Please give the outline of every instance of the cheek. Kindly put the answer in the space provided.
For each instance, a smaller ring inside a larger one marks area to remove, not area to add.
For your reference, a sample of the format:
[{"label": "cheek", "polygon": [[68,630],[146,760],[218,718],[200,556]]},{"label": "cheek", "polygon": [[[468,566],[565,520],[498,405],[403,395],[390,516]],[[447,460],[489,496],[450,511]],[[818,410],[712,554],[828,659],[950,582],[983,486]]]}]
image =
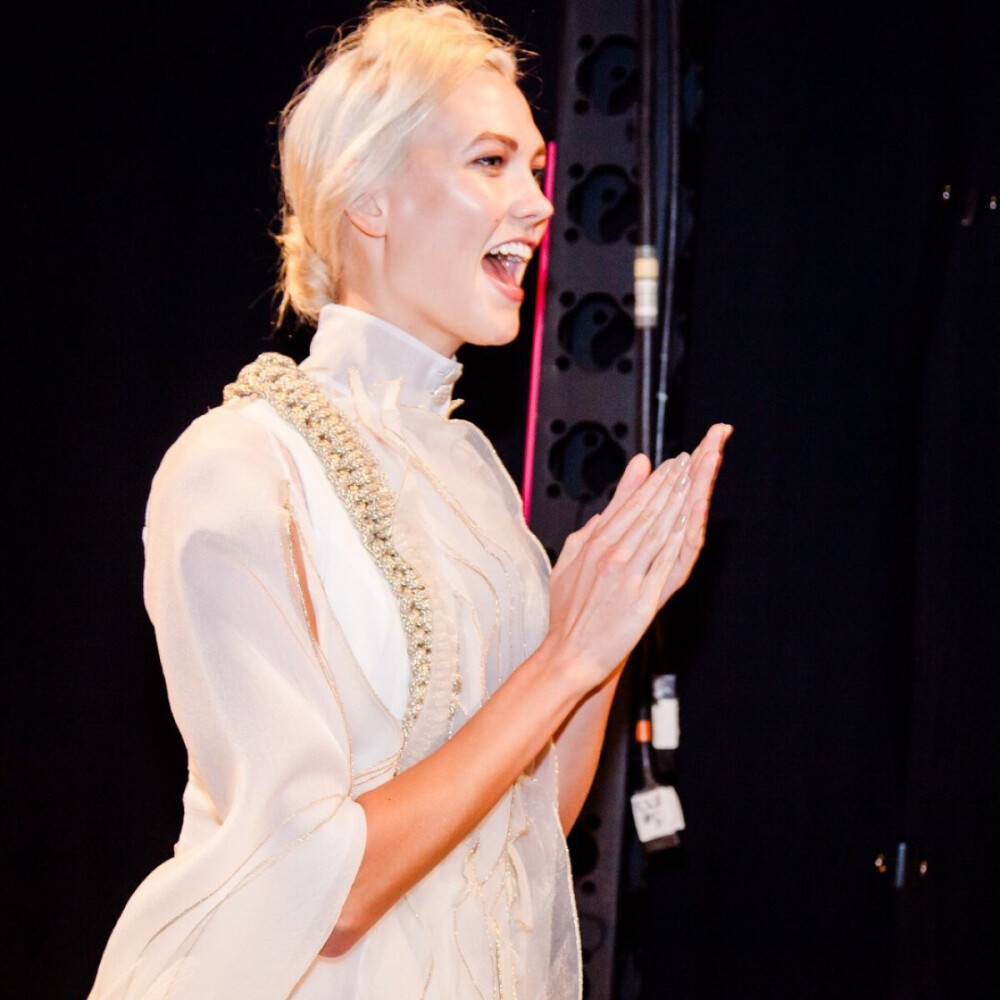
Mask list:
[{"label": "cheek", "polygon": [[504,217],[504,210],[495,185],[491,186],[485,179],[473,175],[456,182],[438,193],[435,202],[435,212],[440,212],[440,224],[464,245],[472,244],[479,250],[484,250],[490,234]]},{"label": "cheek", "polygon": [[457,177],[452,173],[445,183],[421,183],[408,185],[398,193],[391,206],[389,251],[394,259],[394,265],[408,274],[407,283],[415,287],[421,285],[426,289],[477,276],[481,271],[481,257],[505,215],[498,185],[472,174]]}]

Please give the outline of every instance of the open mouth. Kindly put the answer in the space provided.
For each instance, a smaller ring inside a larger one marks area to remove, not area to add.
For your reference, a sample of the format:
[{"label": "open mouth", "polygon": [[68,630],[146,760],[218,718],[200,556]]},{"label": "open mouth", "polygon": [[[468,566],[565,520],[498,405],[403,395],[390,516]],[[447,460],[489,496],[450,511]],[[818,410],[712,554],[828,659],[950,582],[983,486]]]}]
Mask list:
[{"label": "open mouth", "polygon": [[508,241],[490,249],[484,257],[482,265],[488,276],[510,297],[519,300],[523,298],[523,291],[520,287],[528,264],[533,254],[532,245],[522,241]]}]

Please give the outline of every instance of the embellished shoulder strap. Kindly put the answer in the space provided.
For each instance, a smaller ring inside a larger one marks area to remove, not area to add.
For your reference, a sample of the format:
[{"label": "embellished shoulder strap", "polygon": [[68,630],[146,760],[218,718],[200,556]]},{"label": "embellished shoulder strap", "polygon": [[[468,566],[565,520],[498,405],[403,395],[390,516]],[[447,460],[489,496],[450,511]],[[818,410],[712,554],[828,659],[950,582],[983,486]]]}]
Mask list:
[{"label": "embellished shoulder strap", "polygon": [[402,726],[404,748],[425,701],[431,670],[431,613],[426,588],[411,565],[404,560],[393,544],[392,527],[396,499],[379,464],[351,422],[329,400],[289,356],[267,351],[241,370],[237,381],[224,387],[224,402],[251,397],[262,398],[304,438],[321,461],[330,482],[361,537],[365,547],[384,576],[398,602],[411,669],[409,696]]}]

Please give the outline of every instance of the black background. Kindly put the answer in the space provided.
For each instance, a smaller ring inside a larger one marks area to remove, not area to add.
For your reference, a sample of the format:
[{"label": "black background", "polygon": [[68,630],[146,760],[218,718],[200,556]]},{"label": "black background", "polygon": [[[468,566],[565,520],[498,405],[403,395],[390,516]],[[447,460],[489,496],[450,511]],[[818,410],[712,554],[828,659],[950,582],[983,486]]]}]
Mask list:
[{"label": "black background", "polygon": [[[690,441],[712,419],[735,424],[704,560],[673,613],[674,665],[681,676],[684,732],[677,779],[689,822],[683,850],[647,866],[627,939],[651,997],[971,997],[973,976],[996,973],[988,930],[996,927],[997,649],[998,476],[997,215],[985,206],[997,187],[996,12],[989,3],[766,4],[740,0],[710,8],[697,266],[682,432]],[[4,861],[10,996],[85,996],[106,938],[129,893],[168,854],[178,830],[185,768],[141,600],[143,506],[151,476],[166,446],[262,348],[304,352],[303,339],[269,341],[274,255],[273,120],[332,27],[361,9],[348,3],[99,6],[60,14],[38,7],[8,39],[12,112],[5,147],[13,169],[8,265],[8,538],[4,675]],[[494,353],[466,350],[459,394],[519,477],[528,337]],[[539,77],[554,80],[559,5],[491,2],[488,8],[541,55]],[[905,839],[929,873],[898,892],[872,862]],[[533,89],[543,133],[559,97],[543,86]]]}]

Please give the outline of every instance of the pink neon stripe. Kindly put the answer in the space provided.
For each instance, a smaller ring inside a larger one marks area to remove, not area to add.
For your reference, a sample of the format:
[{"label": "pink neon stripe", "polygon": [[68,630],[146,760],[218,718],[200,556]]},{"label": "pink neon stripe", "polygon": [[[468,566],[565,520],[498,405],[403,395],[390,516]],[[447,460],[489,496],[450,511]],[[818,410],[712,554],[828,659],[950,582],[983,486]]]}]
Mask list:
[{"label": "pink neon stripe", "polygon": [[[546,230],[539,248],[539,263],[534,313],[533,338],[530,374],[522,493],[525,522],[530,522],[533,476],[544,331],[545,301],[549,267],[550,225]],[[554,199],[554,189],[556,154],[556,142],[550,141],[547,145],[547,157],[543,189],[546,197],[551,203]]]}]

